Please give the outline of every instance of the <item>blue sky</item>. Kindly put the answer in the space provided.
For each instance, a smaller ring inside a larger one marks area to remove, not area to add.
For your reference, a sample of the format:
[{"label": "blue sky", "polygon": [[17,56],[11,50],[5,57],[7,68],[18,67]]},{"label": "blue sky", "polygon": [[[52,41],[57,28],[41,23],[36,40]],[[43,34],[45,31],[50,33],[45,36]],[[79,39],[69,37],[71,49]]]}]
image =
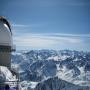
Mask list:
[{"label": "blue sky", "polygon": [[17,46],[17,49],[43,49],[41,48],[50,49],[69,49],[90,51],[90,24],[90,0],[0,0],[2,1],[0,4],[0,14],[8,18],[11,23],[14,36],[14,42]]}]

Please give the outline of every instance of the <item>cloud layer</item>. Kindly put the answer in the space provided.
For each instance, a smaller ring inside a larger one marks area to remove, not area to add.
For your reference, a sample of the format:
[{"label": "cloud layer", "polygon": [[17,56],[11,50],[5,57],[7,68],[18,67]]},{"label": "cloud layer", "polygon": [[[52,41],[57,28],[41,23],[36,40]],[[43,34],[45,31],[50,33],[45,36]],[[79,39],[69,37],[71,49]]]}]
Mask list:
[{"label": "cloud layer", "polygon": [[83,50],[85,51],[90,50],[89,45],[90,45],[89,41],[90,43],[90,39],[89,35],[79,35],[65,34],[54,34],[56,33],[50,34],[36,34],[24,33],[26,34],[16,36],[14,37],[14,41],[16,45],[18,50],[21,49],[19,50],[24,50],[29,49],[27,50],[32,49],[58,49],[56,50],[60,49],[64,49],[79,50]]}]

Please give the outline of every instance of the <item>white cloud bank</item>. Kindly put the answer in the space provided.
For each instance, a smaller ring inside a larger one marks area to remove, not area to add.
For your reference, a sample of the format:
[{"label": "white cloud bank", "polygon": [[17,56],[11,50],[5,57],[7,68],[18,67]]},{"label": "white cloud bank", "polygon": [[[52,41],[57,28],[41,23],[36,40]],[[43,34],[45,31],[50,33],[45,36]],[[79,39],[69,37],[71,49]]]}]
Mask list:
[{"label": "white cloud bank", "polygon": [[28,49],[28,50],[31,49],[65,49],[80,50],[86,50],[84,51],[90,50],[86,47],[90,46],[86,43],[85,44],[85,40],[81,37],[83,36],[79,37],[81,36],[76,37],[76,35],[72,36],[73,35],[68,35],[64,36],[66,35],[62,36],[61,34],[61,37],[59,33],[59,35],[55,34],[49,34],[51,35],[47,34],[24,34],[19,36],[14,37],[14,41],[17,47],[17,49],[25,50]]}]

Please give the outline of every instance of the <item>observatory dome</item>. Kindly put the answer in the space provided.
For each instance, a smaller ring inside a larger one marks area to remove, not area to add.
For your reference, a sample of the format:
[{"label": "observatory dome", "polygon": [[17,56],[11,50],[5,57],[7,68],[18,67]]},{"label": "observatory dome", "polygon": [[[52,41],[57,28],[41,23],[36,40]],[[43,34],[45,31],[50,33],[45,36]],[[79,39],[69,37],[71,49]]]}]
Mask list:
[{"label": "observatory dome", "polygon": [[0,46],[12,46],[12,36],[11,27],[9,23],[4,17],[0,17]]}]

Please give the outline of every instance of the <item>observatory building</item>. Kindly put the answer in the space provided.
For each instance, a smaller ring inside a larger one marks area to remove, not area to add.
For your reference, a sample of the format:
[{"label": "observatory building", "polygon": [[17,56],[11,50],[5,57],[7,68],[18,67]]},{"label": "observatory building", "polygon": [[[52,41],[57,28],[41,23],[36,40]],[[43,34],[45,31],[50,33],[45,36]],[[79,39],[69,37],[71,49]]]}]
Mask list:
[{"label": "observatory building", "polygon": [[0,17],[0,66],[5,66],[9,68],[11,68],[11,53],[14,49],[15,51],[12,38],[12,34],[11,27],[8,21],[6,21],[8,20],[3,17]]}]

